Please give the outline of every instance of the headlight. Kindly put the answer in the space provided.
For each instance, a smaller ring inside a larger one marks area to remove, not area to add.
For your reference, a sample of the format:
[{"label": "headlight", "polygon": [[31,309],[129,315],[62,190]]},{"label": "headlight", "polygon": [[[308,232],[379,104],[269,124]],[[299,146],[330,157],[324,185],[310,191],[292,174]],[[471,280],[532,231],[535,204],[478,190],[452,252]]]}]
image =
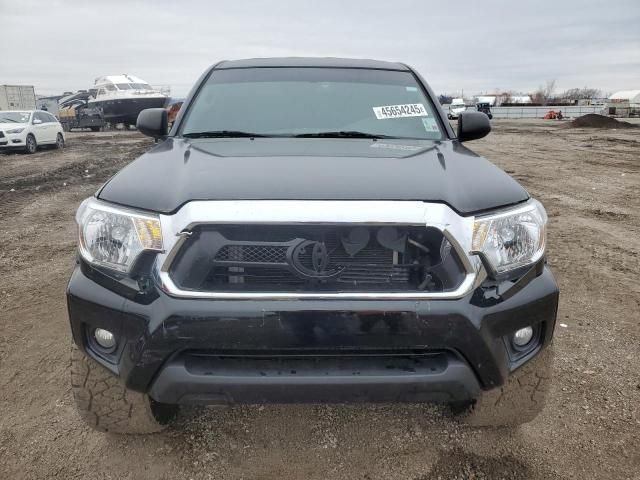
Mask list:
[{"label": "headlight", "polygon": [[495,214],[476,218],[474,225],[472,248],[472,252],[483,256],[495,274],[500,274],[535,263],[544,255],[546,239],[546,230],[547,216],[543,206],[537,201],[532,199],[523,206]]},{"label": "headlight", "polygon": [[124,272],[128,271],[142,251],[162,251],[163,247],[160,222],[157,216],[111,206],[98,201],[91,197],[81,204],[76,215],[76,220],[79,227],[79,249],[83,258],[91,263]]},{"label": "headlight", "polygon": [[6,133],[11,134],[18,134],[25,130],[25,129],[23,126],[22,128],[18,128],[7,130]]}]

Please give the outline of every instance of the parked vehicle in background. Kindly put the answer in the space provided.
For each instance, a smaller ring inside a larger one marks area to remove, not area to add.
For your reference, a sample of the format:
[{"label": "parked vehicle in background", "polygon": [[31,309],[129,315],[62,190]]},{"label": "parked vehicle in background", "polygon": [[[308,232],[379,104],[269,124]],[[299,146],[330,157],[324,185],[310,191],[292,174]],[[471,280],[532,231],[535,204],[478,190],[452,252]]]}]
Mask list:
[{"label": "parked vehicle in background", "polygon": [[173,101],[172,99],[166,107],[167,113],[167,118],[169,129],[173,125],[182,106],[185,101],[181,99]]},{"label": "parked vehicle in background", "polygon": [[65,138],[62,126],[56,118],[48,112],[36,110],[29,111],[0,111],[0,150],[17,149],[23,150],[27,153],[35,153],[39,146],[48,145],[55,145],[56,148],[64,148]]},{"label": "parked vehicle in background", "polygon": [[0,85],[0,111],[17,110],[32,110],[36,109],[36,100],[34,88],[33,86],[21,85]]},{"label": "parked vehicle in background", "polygon": [[555,119],[562,120],[564,117],[561,110],[557,111],[553,110],[551,110],[545,114],[543,118],[544,120]]},{"label": "parked vehicle in background", "polygon": [[486,102],[481,102],[476,105],[477,111],[483,113],[487,115],[489,119],[493,118],[492,112],[491,114],[490,104]]},{"label": "parked vehicle in background", "polygon": [[466,106],[464,102],[464,99],[460,98],[454,98],[449,108],[449,112],[447,116],[449,120],[457,119],[462,112],[466,111]]},{"label": "parked vehicle in background", "polygon": [[81,129],[88,128],[95,132],[103,129],[106,124],[100,109],[88,105],[88,100],[91,95],[87,92],[82,92],[61,100],[59,104],[59,113],[60,121],[65,131],[69,131],[73,129]]},{"label": "parked vehicle in background", "polygon": [[420,75],[405,64],[355,59],[277,58],[219,62],[202,76],[169,132],[166,108],[147,109],[138,116],[137,129],[161,142],[122,170],[78,208],[79,256],[66,293],[74,345],[71,355],[71,386],[78,411],[90,426],[108,432],[147,433],[162,430],[181,404],[391,401],[449,403],[462,421],[477,426],[512,426],[533,420],[541,410],[551,381],[553,358],[551,346],[558,302],[558,287],[545,260],[547,217],[543,206],[509,175],[467,148],[465,142],[484,137],[492,128],[486,114],[473,111],[460,113],[456,134],[432,91]]}]

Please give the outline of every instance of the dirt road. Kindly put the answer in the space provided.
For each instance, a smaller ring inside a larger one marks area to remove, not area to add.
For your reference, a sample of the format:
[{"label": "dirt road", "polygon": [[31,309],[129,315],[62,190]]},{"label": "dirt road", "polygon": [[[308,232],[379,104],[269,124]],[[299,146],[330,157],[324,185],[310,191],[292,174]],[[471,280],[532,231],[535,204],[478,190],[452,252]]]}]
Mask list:
[{"label": "dirt road", "polygon": [[65,151],[45,151],[32,156],[0,154],[0,478],[157,479],[410,479],[640,479],[640,157],[640,130],[557,129],[557,123],[495,121],[493,134],[470,145],[509,172],[546,205],[550,217],[549,258],[562,290],[556,341],[557,354],[556,379],[548,406],[538,420],[515,431],[482,431],[458,427],[440,408],[420,405],[363,406],[251,406],[220,411],[209,409],[183,411],[177,425],[163,434],[145,437],[122,437],[97,433],[84,426],[73,409],[68,378],[69,335],[64,300],[65,283],[73,265],[75,242],[73,212],[82,199],[92,194],[109,176],[152,145],[151,141],[135,133],[97,134],[70,134]]}]

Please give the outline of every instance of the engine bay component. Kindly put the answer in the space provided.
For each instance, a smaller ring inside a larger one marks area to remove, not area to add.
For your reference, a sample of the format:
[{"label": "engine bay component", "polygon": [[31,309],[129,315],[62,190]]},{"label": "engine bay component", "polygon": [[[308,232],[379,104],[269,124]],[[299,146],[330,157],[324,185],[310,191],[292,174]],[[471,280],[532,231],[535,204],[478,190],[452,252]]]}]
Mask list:
[{"label": "engine bay component", "polygon": [[347,237],[342,237],[341,239],[342,245],[347,253],[351,256],[353,256],[366,247],[369,242],[370,238],[370,234],[368,229],[364,227],[356,227],[348,231]]},{"label": "engine bay component", "polygon": [[377,232],[377,241],[383,246],[389,249],[402,253],[405,251],[407,242],[407,234],[400,231],[395,227],[386,226],[381,228]]}]

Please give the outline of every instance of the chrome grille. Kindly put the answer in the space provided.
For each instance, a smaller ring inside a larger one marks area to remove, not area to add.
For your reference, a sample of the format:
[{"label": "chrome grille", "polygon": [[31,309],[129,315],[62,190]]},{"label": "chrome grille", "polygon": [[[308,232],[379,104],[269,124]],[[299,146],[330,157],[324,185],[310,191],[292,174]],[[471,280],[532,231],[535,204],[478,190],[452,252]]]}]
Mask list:
[{"label": "chrome grille", "polygon": [[[354,248],[352,241],[354,226],[344,225],[249,225],[240,226],[217,225],[202,225],[194,228],[193,233],[185,241],[169,269],[170,276],[178,287],[185,290],[208,292],[228,291],[287,292],[334,292],[355,291],[414,292],[425,291],[440,292],[453,290],[461,284],[466,273],[462,264],[441,231],[434,228],[414,226],[387,227],[383,226],[358,227],[361,238]],[[380,232],[383,228],[392,228],[392,233],[398,238],[396,246],[393,234],[390,244]]]}]

